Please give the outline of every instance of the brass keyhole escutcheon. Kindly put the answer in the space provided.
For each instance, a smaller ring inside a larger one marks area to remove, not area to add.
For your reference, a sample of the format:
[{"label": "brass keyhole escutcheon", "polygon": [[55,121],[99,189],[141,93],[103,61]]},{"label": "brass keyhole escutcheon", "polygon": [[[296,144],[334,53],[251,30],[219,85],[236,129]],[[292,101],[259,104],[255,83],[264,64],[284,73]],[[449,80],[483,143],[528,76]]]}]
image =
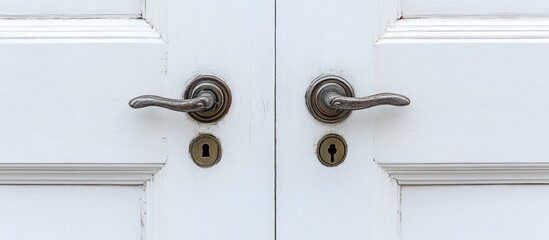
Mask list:
[{"label": "brass keyhole escutcheon", "polygon": [[194,162],[199,166],[205,168],[210,167],[218,163],[221,158],[221,146],[218,139],[214,136],[209,134],[202,134],[193,139],[189,147],[190,154]]},{"label": "brass keyhole escutcheon", "polygon": [[328,134],[319,140],[317,147],[317,156],[320,162],[324,165],[330,167],[334,167],[342,163],[346,156],[347,150],[347,146],[342,136],[335,134]]}]

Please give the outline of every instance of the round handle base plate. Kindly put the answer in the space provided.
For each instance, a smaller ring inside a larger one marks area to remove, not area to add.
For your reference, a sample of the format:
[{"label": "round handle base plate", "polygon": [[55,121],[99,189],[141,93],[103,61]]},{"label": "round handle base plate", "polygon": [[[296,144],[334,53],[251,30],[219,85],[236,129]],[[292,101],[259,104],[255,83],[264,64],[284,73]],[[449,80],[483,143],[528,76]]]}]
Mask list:
[{"label": "round handle base plate", "polygon": [[184,99],[196,98],[202,90],[208,90],[215,94],[215,102],[213,107],[207,111],[191,112],[188,113],[189,116],[197,121],[204,123],[210,123],[215,122],[221,119],[228,111],[230,107],[232,98],[230,90],[228,86],[225,82],[218,78],[214,76],[206,75],[202,75],[194,79],[188,86],[183,96]]},{"label": "round handle base plate", "polygon": [[350,97],[354,97],[354,93],[350,84],[342,78],[329,75],[331,76],[322,76],[314,80],[309,87],[306,93],[306,103],[309,111],[315,119],[325,123],[337,123],[343,121],[351,114],[351,110],[341,110],[330,108],[328,105],[324,104],[323,98],[325,93],[330,92],[335,92],[343,96]]}]

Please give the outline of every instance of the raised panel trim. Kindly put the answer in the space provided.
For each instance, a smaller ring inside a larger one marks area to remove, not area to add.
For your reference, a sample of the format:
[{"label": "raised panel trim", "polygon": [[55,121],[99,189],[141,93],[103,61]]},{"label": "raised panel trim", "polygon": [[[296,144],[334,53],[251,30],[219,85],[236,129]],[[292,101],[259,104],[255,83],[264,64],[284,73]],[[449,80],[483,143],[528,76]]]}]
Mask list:
[{"label": "raised panel trim", "polygon": [[549,19],[401,19],[392,24],[386,29],[377,43],[390,43],[439,42],[487,42],[510,41],[518,41],[522,42],[527,41],[549,41]]},{"label": "raised panel trim", "polygon": [[549,163],[378,163],[380,167],[386,171],[390,177],[394,179],[401,185],[456,185],[479,184],[549,184]]},{"label": "raised panel trim", "polygon": [[393,240],[400,239],[400,192],[401,186],[420,185],[497,185],[520,184],[549,184],[549,163],[378,163],[380,170],[379,190],[378,193],[379,198],[375,208],[378,212],[378,235],[375,239],[386,240]]},{"label": "raised panel trim", "polygon": [[53,19],[5,19],[0,22],[0,40],[9,40],[13,41],[24,40],[84,40],[101,42],[105,40],[109,41],[136,42],[141,42],[164,43],[160,37],[159,33],[143,19],[73,19],[69,20]]},{"label": "raised panel trim", "polygon": [[42,163],[36,164],[22,164],[2,163],[0,166],[0,184],[5,185],[21,185],[25,184],[48,185],[61,184],[92,185],[142,185],[149,181],[165,165],[162,163],[149,163],[145,164],[141,163],[137,164],[132,163],[122,164],[98,163],[100,164],[78,164],[74,163],[60,164],[46,164]]}]

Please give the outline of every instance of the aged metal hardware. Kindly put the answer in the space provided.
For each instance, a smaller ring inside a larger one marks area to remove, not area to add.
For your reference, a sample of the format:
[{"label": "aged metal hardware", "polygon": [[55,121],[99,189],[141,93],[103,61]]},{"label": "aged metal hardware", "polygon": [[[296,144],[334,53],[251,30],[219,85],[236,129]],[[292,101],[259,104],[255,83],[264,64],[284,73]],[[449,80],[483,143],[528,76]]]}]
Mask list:
[{"label": "aged metal hardware", "polygon": [[380,105],[406,106],[410,104],[410,100],[405,96],[392,93],[382,93],[364,97],[354,97],[354,93],[352,88],[348,82],[342,78],[335,76],[323,76],[314,80],[307,90],[306,97],[306,104],[311,114],[318,120],[327,123],[334,123],[341,122],[349,116],[352,110],[364,109]]},{"label": "aged metal hardware", "polygon": [[320,162],[324,165],[330,167],[334,167],[342,163],[345,159],[347,152],[347,146],[344,139],[340,135],[334,134],[328,134],[319,140],[317,147],[317,156]]},{"label": "aged metal hardware", "polygon": [[140,108],[154,106],[165,108],[176,111],[187,112],[190,117],[200,122],[208,123],[214,122],[222,118],[229,110],[231,103],[231,93],[229,87],[219,78],[212,76],[199,76],[190,83],[185,92],[182,99],[172,99],[151,95],[143,95],[135,98],[130,101],[129,104],[132,108]]},{"label": "aged metal hardware", "polygon": [[219,140],[215,136],[208,134],[201,134],[191,141],[189,148],[189,151],[193,160],[198,166],[206,168],[212,166],[216,164],[220,161],[221,157],[221,146]]}]

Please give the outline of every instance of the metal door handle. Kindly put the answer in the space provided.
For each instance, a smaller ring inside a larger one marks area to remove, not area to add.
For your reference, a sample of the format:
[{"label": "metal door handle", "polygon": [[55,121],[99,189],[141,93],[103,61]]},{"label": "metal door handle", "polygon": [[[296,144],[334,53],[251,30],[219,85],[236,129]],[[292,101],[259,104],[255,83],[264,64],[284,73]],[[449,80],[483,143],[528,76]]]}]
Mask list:
[{"label": "metal door handle", "polygon": [[353,89],[347,81],[337,76],[324,76],[314,80],[307,91],[306,96],[306,103],[310,112],[317,120],[328,123],[334,123],[341,122],[349,116],[352,110],[359,110],[381,105],[406,106],[410,104],[410,100],[405,96],[399,94],[389,93],[382,93],[364,97],[354,97]]},{"label": "metal door handle", "polygon": [[203,90],[198,97],[190,99],[173,99],[152,95],[144,95],[137,97],[133,99],[129,102],[130,107],[137,109],[151,106],[155,106],[164,108],[176,111],[185,112],[193,112],[204,111],[212,108],[215,102],[215,95],[211,92],[207,90]]},{"label": "metal door handle", "polygon": [[153,106],[160,107],[176,111],[188,113],[192,118],[200,122],[208,123],[216,121],[223,117],[228,112],[231,102],[231,94],[227,85],[220,79],[213,76],[200,76],[191,82],[187,88],[183,96],[183,99],[173,99],[150,95],[143,95],[130,100],[129,106],[136,109]]}]

